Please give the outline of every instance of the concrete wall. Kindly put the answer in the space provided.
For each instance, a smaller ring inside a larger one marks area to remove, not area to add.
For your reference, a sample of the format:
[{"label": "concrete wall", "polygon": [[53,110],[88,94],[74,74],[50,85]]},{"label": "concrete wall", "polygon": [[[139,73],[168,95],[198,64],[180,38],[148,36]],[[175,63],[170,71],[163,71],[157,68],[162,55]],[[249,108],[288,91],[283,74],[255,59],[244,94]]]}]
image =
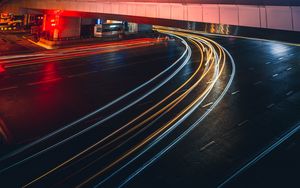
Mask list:
[{"label": "concrete wall", "polygon": [[274,6],[264,5],[273,2],[277,5],[285,5],[288,1],[288,5],[295,5],[289,1],[281,0],[273,1],[263,1],[253,0],[253,4],[257,3],[262,5],[241,5],[249,2],[244,0],[238,1],[234,1],[242,4],[228,4],[232,1],[221,1],[227,4],[199,4],[202,3],[216,2],[206,0],[196,1],[192,4],[183,3],[156,3],[126,2],[120,1],[106,2],[94,0],[85,1],[83,0],[77,1],[71,0],[67,1],[49,0],[40,1],[32,0],[11,0],[15,1],[14,8],[16,8],[16,4],[24,8],[64,10],[85,12],[100,13],[137,16],[141,17],[160,18],[176,20],[192,21],[210,23],[225,24],[263,28],[277,29],[293,31],[300,31],[300,11],[299,6]]}]

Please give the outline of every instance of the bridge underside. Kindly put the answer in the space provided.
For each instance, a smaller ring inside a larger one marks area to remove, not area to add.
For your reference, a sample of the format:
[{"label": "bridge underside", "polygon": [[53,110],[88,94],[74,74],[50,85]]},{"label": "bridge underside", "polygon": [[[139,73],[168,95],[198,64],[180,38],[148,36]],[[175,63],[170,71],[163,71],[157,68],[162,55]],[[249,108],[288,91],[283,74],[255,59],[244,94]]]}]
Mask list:
[{"label": "bridge underside", "polygon": [[3,10],[17,12],[21,10],[25,11],[29,9],[34,10],[40,10],[44,11],[51,10],[60,10],[70,12],[77,12],[79,17],[82,14],[102,14],[128,17],[145,18],[140,20],[141,23],[142,21],[151,18],[167,20],[199,22],[221,24],[259,28],[275,29],[293,31],[300,31],[300,6],[291,6],[292,4],[288,1],[282,1],[289,5],[281,6],[259,5],[215,4],[193,4],[171,3],[132,2],[115,1],[113,2],[87,1],[65,1],[47,0],[43,1],[29,0],[13,0],[6,4],[2,8]]}]

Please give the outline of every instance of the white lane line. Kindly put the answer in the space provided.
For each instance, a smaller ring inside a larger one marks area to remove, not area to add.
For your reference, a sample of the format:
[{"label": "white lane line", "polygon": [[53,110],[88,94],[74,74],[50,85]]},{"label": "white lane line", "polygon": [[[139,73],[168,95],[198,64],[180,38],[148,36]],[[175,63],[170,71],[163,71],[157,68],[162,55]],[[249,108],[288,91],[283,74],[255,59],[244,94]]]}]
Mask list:
[{"label": "white lane line", "polygon": [[19,59],[30,57],[44,56],[48,54],[31,54],[29,55],[14,55],[4,56],[0,57],[0,60],[14,59],[21,58]]},{"label": "white lane line", "polygon": [[285,58],[281,57],[279,58],[277,59],[280,60],[284,59]]},{"label": "white lane line", "polygon": [[210,84],[214,81],[211,80],[207,82],[206,83],[206,84]]},{"label": "white lane line", "polygon": [[97,71],[90,71],[88,72],[81,73],[77,74],[69,75],[66,77],[71,78],[85,76],[91,74],[97,73]]},{"label": "white lane line", "polygon": [[274,74],[272,77],[274,78],[278,76],[280,74]]},{"label": "white lane line", "polygon": [[202,108],[205,108],[209,106],[213,105],[213,102],[209,102],[211,103],[208,103],[202,106]]},{"label": "white lane line", "polygon": [[29,86],[33,86],[43,84],[50,83],[63,79],[61,78],[57,78],[53,79],[42,81],[34,82],[26,84]]},{"label": "white lane line", "polygon": [[290,67],[285,70],[289,71],[293,69],[292,68]]},{"label": "white lane line", "polygon": [[258,85],[264,83],[262,81],[258,81],[254,83],[252,84],[254,85]]},{"label": "white lane line", "polygon": [[294,91],[293,90],[288,92],[287,91],[286,96],[291,96],[289,95],[293,94]]},{"label": "white lane line", "polygon": [[12,87],[1,88],[0,91],[6,91],[18,88],[18,86],[10,86]]},{"label": "white lane line", "polygon": [[269,109],[275,106],[275,104],[273,103],[270,104],[266,107]]},{"label": "white lane line", "polygon": [[231,93],[233,95],[240,93],[240,91],[238,90]]},{"label": "white lane line", "polygon": [[201,152],[205,150],[216,143],[215,141],[212,141],[210,142],[201,148],[200,151]]},{"label": "white lane line", "polygon": [[279,146],[300,130],[300,124],[297,124],[296,126],[291,129],[287,132],[281,135],[280,139],[278,140],[276,139],[277,141],[271,145],[266,149],[251,160],[234,173],[217,187],[217,188],[221,188],[224,187],[230,182],[237,177],[242,173],[251,167],[267,155],[269,154]]},{"label": "white lane line", "polygon": [[[221,46],[225,51],[228,55],[230,58],[232,66],[232,73],[230,79],[222,93],[212,106],[207,110],[205,114],[204,114],[196,121],[183,133],[178,137],[170,144],[145,163],[138,169],[125,179],[118,187],[123,187],[136,176],[146,168],[158,159],[165,153],[181,140],[187,135],[205,119],[205,118],[219,103],[227,93],[232,83],[235,76],[236,70],[234,59],[228,51],[228,50]],[[101,182],[96,185],[96,187],[100,187],[100,185],[108,179],[116,174],[128,165],[141,156],[144,152],[144,151],[132,159],[125,165],[120,168],[108,177]],[[164,133],[160,137],[167,135],[175,128],[173,127],[172,127]],[[150,146],[156,143],[154,143],[149,146],[152,147]]]},{"label": "white lane line", "polygon": [[268,65],[272,63],[271,62],[267,62],[264,64]]},{"label": "white lane line", "polygon": [[240,127],[248,123],[249,121],[250,120],[245,120],[241,122],[237,125]]},{"label": "white lane line", "polygon": [[168,82],[184,68],[191,58],[192,51],[190,46],[188,44],[183,38],[175,36],[176,38],[180,39],[183,44],[184,44],[186,48],[184,52],[179,59],[176,60],[173,64],[163,71],[151,79],[131,91],[111,102],[95,111],[81,118],[76,121],[61,128],[31,143],[12,152],[0,158],[0,162],[8,158],[18,154],[35,145],[50,138],[51,137],[79,123],[96,114],[105,109],[122,100],[133,93],[134,93],[155,80],[163,75],[176,65],[185,57],[184,61],[174,72],[162,81],[155,87],[151,90],[142,96],[126,106],[98,122],[90,126],[71,136],[60,141],[29,156],[4,168],[0,170],[0,174],[8,170],[9,169],[14,167],[40,155],[68,141],[74,138],[83,134],[84,133],[110,119],[120,113],[124,111],[141,101],[145,98],[153,93],[164,85]]},{"label": "white lane line", "polygon": [[188,72],[182,75],[184,77],[192,74],[192,72]]}]

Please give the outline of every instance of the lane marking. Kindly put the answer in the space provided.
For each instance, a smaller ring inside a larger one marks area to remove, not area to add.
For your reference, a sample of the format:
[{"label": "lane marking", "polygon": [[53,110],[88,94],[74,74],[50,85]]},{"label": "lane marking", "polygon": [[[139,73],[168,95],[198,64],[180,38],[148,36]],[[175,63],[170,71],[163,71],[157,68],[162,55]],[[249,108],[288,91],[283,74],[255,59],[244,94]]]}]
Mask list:
[{"label": "lane marking", "polygon": [[293,69],[292,68],[290,67],[285,70],[289,71]]},{"label": "lane marking", "polygon": [[263,81],[258,81],[254,83],[252,84],[254,85],[258,85],[263,83]]},{"label": "lane marking", "polygon": [[292,95],[290,94],[293,94],[294,91],[292,90],[288,92],[287,91],[286,96]]},{"label": "lane marking", "polygon": [[238,90],[231,93],[233,95],[240,93],[240,91]]},{"label": "lane marking", "polygon": [[210,142],[201,148],[200,151],[201,152],[205,150],[216,143],[215,141],[212,141]]},{"label": "lane marking", "polygon": [[205,83],[210,84],[214,81],[211,80]]},{"label": "lane marking", "polygon": [[188,76],[194,72],[188,72],[182,75],[183,77]]},{"label": "lane marking", "polygon": [[53,79],[42,81],[34,82],[26,84],[29,86],[33,86],[43,84],[50,83],[63,79],[61,78],[57,78]]},{"label": "lane marking", "polygon": [[17,89],[19,87],[17,86],[10,86],[12,87],[2,88],[1,87],[0,91],[6,91],[14,89]]},{"label": "lane marking", "polygon": [[271,62],[267,62],[264,64],[268,65],[272,63]]},{"label": "lane marking", "polygon": [[274,74],[272,77],[274,78],[278,76],[280,74]]},{"label": "lane marking", "polygon": [[275,105],[276,104],[272,103],[266,107],[269,109],[275,106]]},{"label": "lane marking", "polygon": [[249,121],[250,120],[245,120],[241,122],[237,125],[240,127],[248,123]]},{"label": "lane marking", "polygon": [[276,139],[277,141],[269,146],[269,147],[262,152],[247,163],[235,172],[223,182],[216,188],[220,188],[224,187],[230,182],[237,177],[242,173],[251,167],[259,161],[269,154],[279,146],[300,130],[300,124],[298,123],[297,125],[285,133],[281,135],[279,140]]},{"label": "lane marking", "polygon": [[213,103],[214,102],[209,102],[211,103],[208,103],[202,106],[202,108],[205,108],[212,105]]}]

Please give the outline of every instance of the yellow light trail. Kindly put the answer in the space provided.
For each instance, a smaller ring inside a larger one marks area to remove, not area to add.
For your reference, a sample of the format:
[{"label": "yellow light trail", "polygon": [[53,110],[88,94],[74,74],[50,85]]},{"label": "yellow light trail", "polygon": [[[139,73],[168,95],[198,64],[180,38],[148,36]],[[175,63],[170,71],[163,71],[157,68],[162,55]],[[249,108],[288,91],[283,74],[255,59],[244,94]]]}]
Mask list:
[{"label": "yellow light trail", "polygon": [[[221,74],[224,68],[226,57],[224,51],[217,45],[216,45],[219,51],[220,55],[216,64],[216,65],[220,64],[223,55],[223,63],[221,69],[218,73],[217,76],[210,84],[203,93],[182,111],[172,120],[148,137],[141,143],[117,160],[112,163],[102,170],[81,184],[80,185],[84,184],[92,179],[96,177],[122,160],[140,148],[145,144],[169,127],[181,117],[190,109],[202,98],[210,91]],[[201,81],[208,73],[211,69],[213,64],[212,62],[209,67],[195,84],[182,94],[170,103],[157,112],[146,119],[130,130],[126,134],[135,130],[142,125],[146,123],[160,114],[165,111],[167,112],[174,108],[178,104],[197,86],[198,86]],[[200,50],[201,56],[201,60],[199,66],[192,76],[183,84],[178,88],[161,101],[144,112],[122,127],[123,130],[125,126],[128,126],[147,114],[156,108],[178,92],[192,80],[200,70],[203,63],[203,51],[205,48],[202,43],[197,43],[190,38],[188,39],[197,46]],[[43,178],[53,172],[68,164],[88,151],[99,145],[99,144],[105,140],[102,140],[91,146],[54,168],[27,184],[23,187],[27,187]],[[211,45],[209,45],[209,49],[207,61],[208,63],[211,61],[213,49],[214,47]],[[167,31],[167,32],[187,37],[191,37],[192,36],[184,33],[174,32]],[[124,136],[123,134],[115,139],[111,142],[100,148],[102,148],[108,145],[119,138]],[[206,38],[195,36],[192,37],[201,40],[208,40]],[[106,139],[112,136],[112,134],[105,138]],[[213,61],[217,61],[214,58]],[[160,32],[165,32],[161,30]],[[119,128],[118,133],[120,129]]]},{"label": "yellow light trail", "polygon": [[[220,76],[224,69],[225,64],[226,60],[225,51],[224,53],[223,49],[218,46],[217,47],[222,53],[219,55],[224,55],[223,62],[221,69],[217,76],[210,85],[204,92],[182,111],[172,120],[168,122],[165,126],[161,127],[160,129],[156,131],[145,139],[139,144],[134,147],[134,148],[130,150],[118,159],[116,160],[94,175],[90,177],[86,180],[77,186],[77,187],[81,187],[100,175],[112,167],[121,162],[121,161],[129,156],[146,144],[154,138],[156,137],[162,132],[168,128],[181,117],[190,109],[203,97],[210,91]],[[218,61],[218,65],[220,63],[221,59],[221,57]],[[194,38],[202,39],[204,38],[196,37]]]},{"label": "yellow light trail", "polygon": [[[133,120],[129,122],[124,126],[121,128],[123,129],[127,126],[128,126],[140,118],[145,115],[149,112],[157,107],[175,94],[191,81],[197,74],[200,70],[203,63],[203,53],[201,49],[202,49],[198,44],[197,46],[199,47],[201,55],[201,58],[200,63],[197,69],[194,73],[187,81],[174,91],[165,98],[155,105],[137,117]],[[34,183],[50,174],[55,171],[61,168],[66,165],[72,161],[76,159],[88,151],[92,149],[97,146],[105,140],[112,136],[114,134],[110,134],[110,135],[106,137],[98,142],[91,146],[74,156],[64,162],[52,169],[42,175],[24,186],[25,187],[26,187]],[[164,109],[170,106],[176,102],[177,100],[174,100],[164,108]],[[210,61],[211,55],[212,57],[212,52],[208,53],[210,54],[208,60],[206,61]],[[121,130],[122,129],[118,129],[118,130],[113,133],[115,134]],[[179,98],[178,96],[178,100],[183,97],[183,95],[182,94]],[[138,126],[139,126],[143,124],[147,121],[144,121],[144,123],[140,123]],[[136,127],[133,128],[136,129],[137,127],[136,125]],[[147,118],[150,119],[152,118]]]}]

